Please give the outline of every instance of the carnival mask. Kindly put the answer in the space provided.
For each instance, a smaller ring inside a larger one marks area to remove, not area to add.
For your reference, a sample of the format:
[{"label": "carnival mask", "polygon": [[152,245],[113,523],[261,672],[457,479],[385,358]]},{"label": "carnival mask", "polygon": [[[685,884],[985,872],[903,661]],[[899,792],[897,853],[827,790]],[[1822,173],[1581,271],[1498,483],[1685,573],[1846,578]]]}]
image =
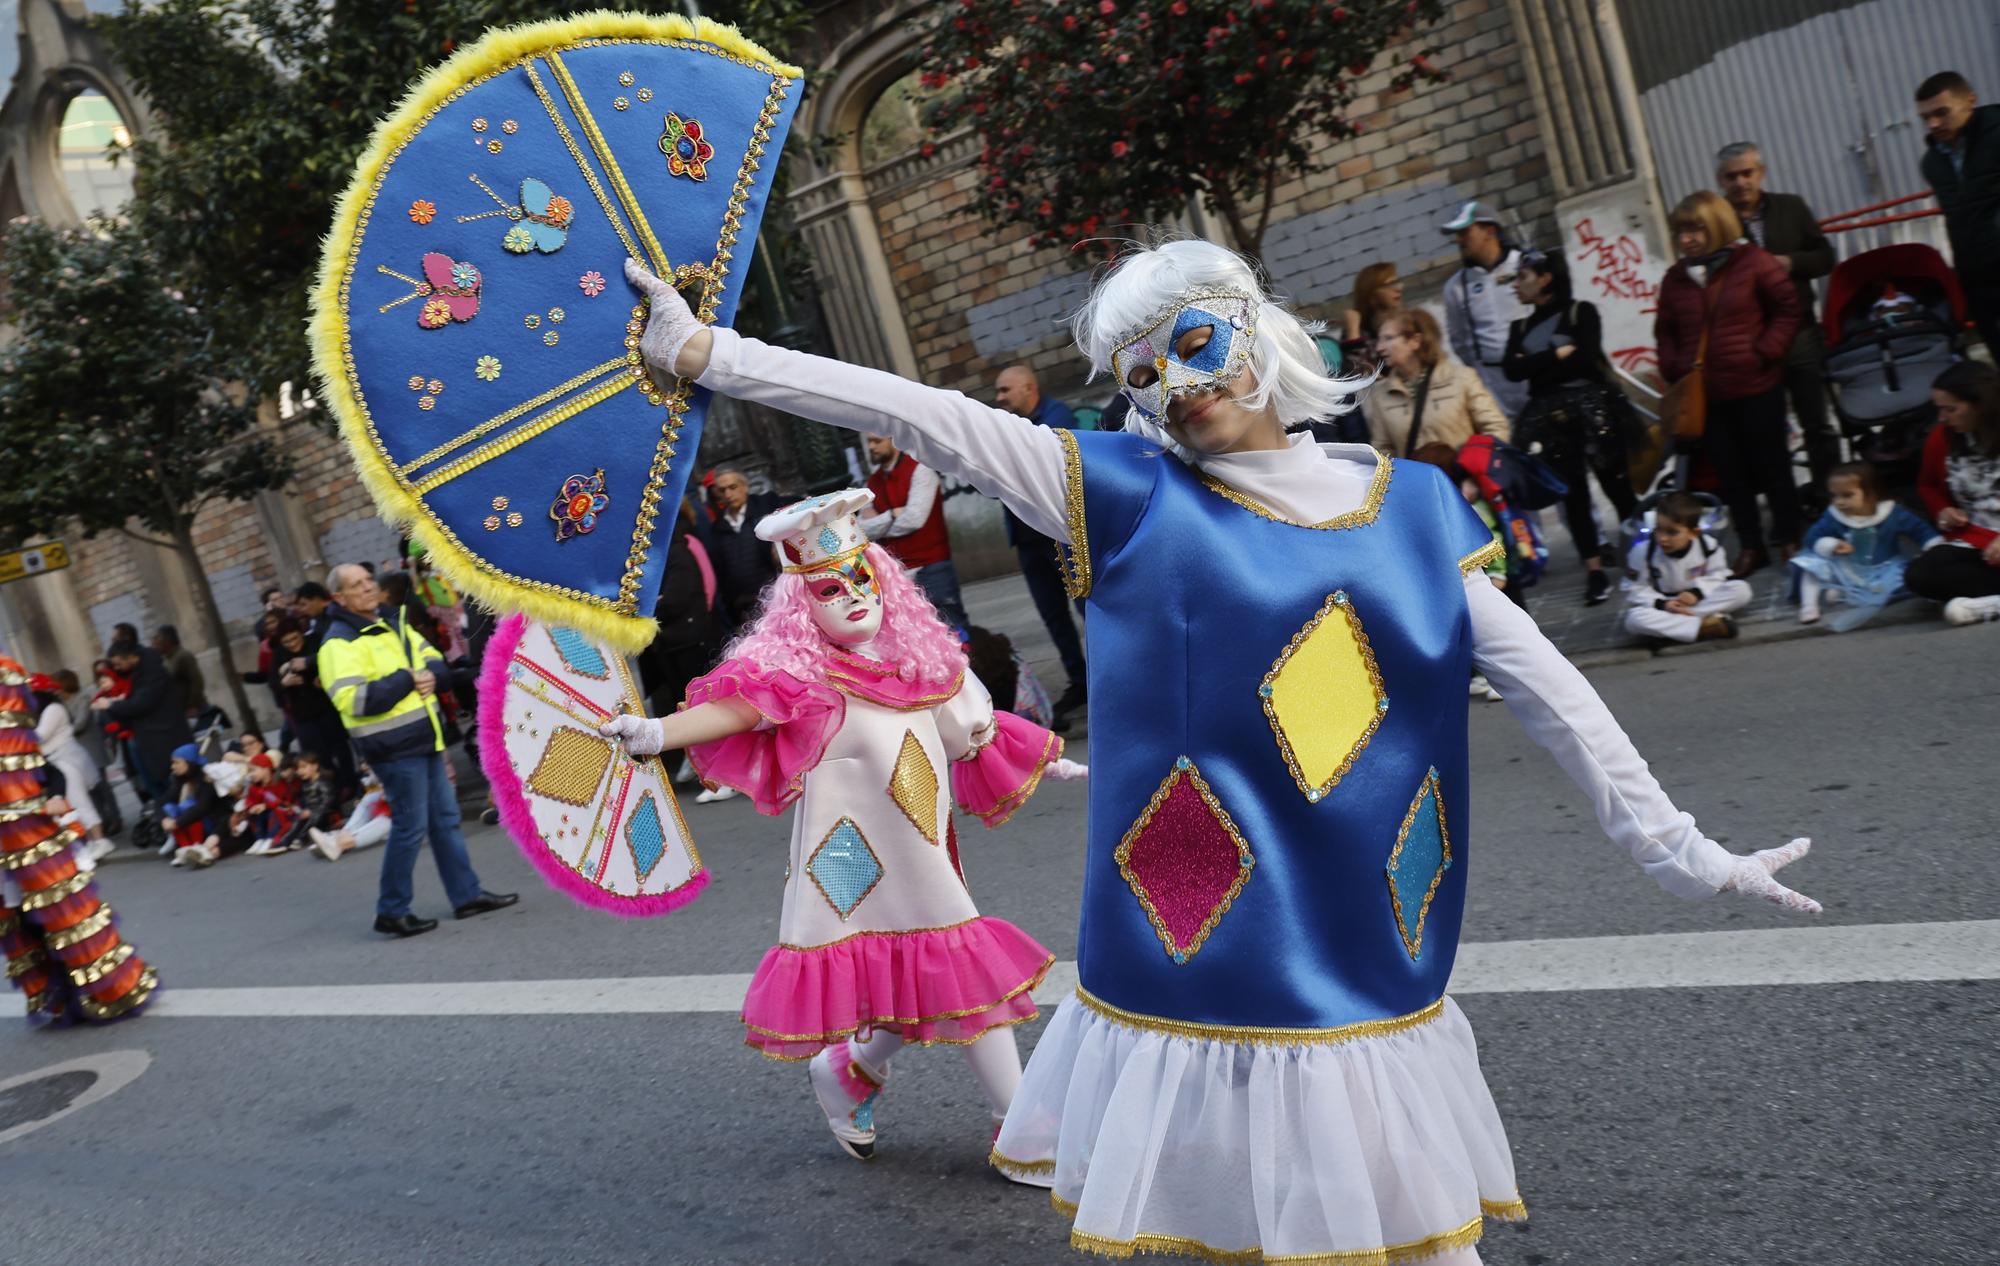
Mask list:
[{"label": "carnival mask", "polygon": [[884,598],[872,564],[864,554],[857,554],[826,567],[802,575],[811,603],[811,613],[817,627],[828,640],[845,645],[855,645],[869,642],[879,633],[884,611]]},{"label": "carnival mask", "polygon": [[1255,334],[1256,301],[1250,295],[1227,291],[1210,291],[1184,296],[1144,325],[1112,354],[1112,367],[1121,391],[1142,414],[1163,424],[1169,403],[1174,396],[1219,388],[1236,378],[1248,364]]}]

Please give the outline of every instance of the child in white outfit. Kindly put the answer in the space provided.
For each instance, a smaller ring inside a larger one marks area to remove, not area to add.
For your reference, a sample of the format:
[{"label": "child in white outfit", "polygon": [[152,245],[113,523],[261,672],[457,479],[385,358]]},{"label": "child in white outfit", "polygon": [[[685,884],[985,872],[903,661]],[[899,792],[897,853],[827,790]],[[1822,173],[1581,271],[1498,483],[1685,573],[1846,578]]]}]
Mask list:
[{"label": "child in white outfit", "polygon": [[1684,642],[1735,637],[1738,629],[1728,614],[1747,606],[1754,594],[1748,582],[1729,578],[1729,563],[1720,543],[1700,528],[1704,505],[1692,496],[1681,492],[1664,498],[1655,511],[1655,527],[1650,538],[1636,543],[1627,557],[1629,606],[1624,619],[1626,629],[1635,635]]}]

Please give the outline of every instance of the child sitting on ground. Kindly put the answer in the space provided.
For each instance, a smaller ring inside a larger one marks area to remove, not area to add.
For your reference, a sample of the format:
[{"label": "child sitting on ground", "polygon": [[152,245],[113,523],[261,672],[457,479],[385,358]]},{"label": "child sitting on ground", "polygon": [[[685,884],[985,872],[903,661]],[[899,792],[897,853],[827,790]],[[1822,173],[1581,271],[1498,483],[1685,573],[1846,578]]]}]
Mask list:
[{"label": "child sitting on ground", "polygon": [[276,776],[275,763],[266,751],[252,757],[249,762],[248,784],[238,805],[238,810],[249,815],[255,840],[246,853],[252,856],[266,856],[285,851],[282,842],[293,821],[289,787]]},{"label": "child sitting on ground", "polygon": [[1800,590],[1800,623],[1811,624],[1821,619],[1821,601],[1843,604],[1826,622],[1835,631],[1851,630],[1892,601],[1912,596],[1902,585],[1908,561],[1902,546],[1906,540],[1920,551],[1944,539],[1934,526],[1892,500],[1881,499],[1876,472],[1867,462],[1838,465],[1828,476],[1829,507],[1806,535],[1801,552],[1791,560]]},{"label": "child sitting on ground", "polygon": [[198,747],[191,743],[174,749],[170,762],[169,802],[162,806],[161,825],[167,839],[161,850],[162,855],[171,854],[173,866],[208,866],[221,856],[216,824],[221,805],[204,773]]},{"label": "child sitting on ground", "polygon": [[334,861],[347,852],[370,847],[386,840],[391,827],[391,809],[378,778],[366,769],[362,771],[364,795],[338,831],[312,827],[308,828],[312,848],[325,860]]},{"label": "child sitting on ground", "polygon": [[1754,593],[1747,581],[1729,579],[1729,561],[1719,541],[1701,529],[1705,504],[1688,493],[1675,493],[1663,498],[1655,509],[1652,536],[1635,543],[1628,555],[1628,609],[1623,620],[1627,630],[1635,635],[1681,642],[1735,638],[1738,629],[1729,614],[1749,604]]},{"label": "child sitting on ground", "polygon": [[294,760],[291,768],[296,808],[294,825],[284,838],[285,851],[305,846],[308,831],[315,827],[326,827],[334,820],[335,790],[331,777],[323,770],[321,760],[317,752],[303,751]]}]

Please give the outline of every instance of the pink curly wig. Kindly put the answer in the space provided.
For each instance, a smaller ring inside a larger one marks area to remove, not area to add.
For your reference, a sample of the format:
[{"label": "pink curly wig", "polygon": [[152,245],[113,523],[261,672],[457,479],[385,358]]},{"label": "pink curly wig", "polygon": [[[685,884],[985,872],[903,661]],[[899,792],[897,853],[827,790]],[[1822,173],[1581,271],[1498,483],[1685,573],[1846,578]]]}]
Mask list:
[{"label": "pink curly wig", "polygon": [[[906,682],[941,685],[954,681],[967,665],[964,649],[938,615],[932,603],[894,557],[878,545],[869,544],[865,554],[885,599],[883,621],[872,648]],[[761,611],[756,621],[727,647],[725,658],[742,658],[767,669],[781,670],[806,683],[824,684],[830,645],[815,622],[803,576],[784,572],[761,595]]]}]

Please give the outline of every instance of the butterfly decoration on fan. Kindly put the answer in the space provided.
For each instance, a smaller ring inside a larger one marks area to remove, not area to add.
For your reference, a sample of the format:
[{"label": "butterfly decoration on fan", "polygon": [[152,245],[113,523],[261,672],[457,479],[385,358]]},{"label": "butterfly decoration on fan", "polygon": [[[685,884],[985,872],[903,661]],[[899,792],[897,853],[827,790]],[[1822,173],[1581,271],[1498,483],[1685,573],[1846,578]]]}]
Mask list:
[{"label": "butterfly decoration on fan", "polygon": [[460,224],[502,215],[512,222],[502,239],[502,247],[512,253],[523,254],[535,251],[545,254],[553,253],[565,245],[575,213],[574,204],[567,198],[553,192],[547,184],[531,176],[522,180],[518,202],[510,203],[491,188],[475,173],[468,177],[498,205],[496,210],[456,217]]},{"label": "butterfly decoration on fan", "polygon": [[470,262],[454,260],[443,252],[426,252],[421,259],[422,280],[382,265],[377,266],[377,272],[399,279],[411,287],[410,292],[378,308],[384,313],[401,304],[419,299],[424,301],[418,312],[417,323],[423,329],[441,329],[452,322],[469,322],[478,313],[483,280],[480,270]]}]

